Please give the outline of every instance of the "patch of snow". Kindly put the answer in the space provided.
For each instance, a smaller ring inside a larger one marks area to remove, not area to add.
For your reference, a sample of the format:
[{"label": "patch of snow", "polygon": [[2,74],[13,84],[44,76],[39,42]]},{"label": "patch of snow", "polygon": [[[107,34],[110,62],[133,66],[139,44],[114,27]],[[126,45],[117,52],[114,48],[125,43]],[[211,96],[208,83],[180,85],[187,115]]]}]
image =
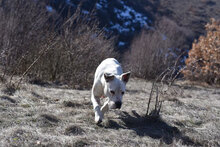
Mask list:
[{"label": "patch of snow", "polygon": [[52,7],[52,6],[47,5],[46,8],[48,12],[53,12],[54,11]]},{"label": "patch of snow", "polygon": [[118,32],[122,33],[123,32],[129,32],[130,30],[131,29],[127,28],[124,27],[119,24],[116,24],[114,25],[110,28],[114,30],[115,28]]},{"label": "patch of snow", "polygon": [[76,5],[72,3],[71,0],[66,0],[66,3],[71,6],[75,6]]},{"label": "patch of snow", "polygon": [[175,58],[179,57],[178,56],[175,52],[172,52],[169,54]]},{"label": "patch of snow", "polygon": [[120,3],[123,5],[125,5],[124,1],[121,0]]},{"label": "patch of snow", "polygon": [[96,8],[98,9],[107,8],[108,7],[108,3],[107,0],[98,0],[100,1],[96,3]]},{"label": "patch of snow", "polygon": [[[133,30],[131,31],[135,31],[135,28],[132,27],[132,24],[137,23],[139,23],[141,28],[142,27],[145,26],[147,28],[149,27],[147,23],[148,18],[142,14],[136,11],[131,7],[127,6],[124,1],[120,1],[120,2],[122,5],[122,9],[116,8],[115,7],[113,11],[117,17],[117,19],[122,20],[123,22],[123,26],[118,24],[112,24],[112,25],[111,29],[115,29],[119,32],[127,32]],[[128,28],[131,27],[133,28]]]},{"label": "patch of snow", "polygon": [[162,40],[166,40],[167,38],[168,37],[164,34],[161,34]]},{"label": "patch of snow", "polygon": [[118,46],[123,46],[127,43],[121,41],[118,43]]},{"label": "patch of snow", "polygon": [[[142,15],[143,14],[139,13],[132,8],[128,6],[124,5],[125,13],[125,14],[129,14],[132,18],[133,22],[135,23],[139,22],[141,25],[142,26],[146,24],[147,23],[146,20],[147,22],[147,17]],[[132,13],[134,16],[133,18],[131,15]]]},{"label": "patch of snow", "polygon": [[131,25],[131,21],[126,21],[125,23],[124,21],[124,26],[128,26]]},{"label": "patch of snow", "polygon": [[114,12],[116,13],[118,19],[132,19],[132,17],[129,10],[127,9],[123,10],[116,8],[114,8]]},{"label": "patch of snow", "polygon": [[169,55],[169,53],[166,53],[165,56],[166,59]]},{"label": "patch of snow", "polygon": [[103,28],[106,32],[110,32],[111,31],[107,28],[105,27]]},{"label": "patch of snow", "polygon": [[149,27],[150,30],[154,31],[157,30],[153,27]]},{"label": "patch of snow", "polygon": [[89,11],[85,10],[82,10],[82,13],[87,15],[88,13],[89,15]]},{"label": "patch of snow", "polygon": [[92,40],[93,39],[97,38],[98,35],[95,33],[91,35]]},{"label": "patch of snow", "polygon": [[187,56],[183,56],[183,57],[180,61],[181,63],[185,63],[185,62],[187,58]]},{"label": "patch of snow", "polygon": [[102,9],[102,5],[98,3],[96,3],[96,8],[98,9]]},{"label": "patch of snow", "polygon": [[168,49],[170,52],[173,51],[173,48],[168,48]]}]

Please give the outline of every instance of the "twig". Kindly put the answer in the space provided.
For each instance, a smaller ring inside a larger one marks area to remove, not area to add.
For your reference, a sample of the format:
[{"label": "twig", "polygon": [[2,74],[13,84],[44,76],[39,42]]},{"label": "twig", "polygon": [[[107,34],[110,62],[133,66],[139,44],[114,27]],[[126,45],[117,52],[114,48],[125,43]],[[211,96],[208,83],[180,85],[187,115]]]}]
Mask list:
[{"label": "twig", "polygon": [[51,49],[52,46],[56,44],[56,42],[53,43],[53,44],[45,49],[40,51],[39,54],[39,55],[32,63],[26,70],[22,75],[18,82],[17,87],[16,85],[16,89],[17,89],[24,77],[29,71],[37,62],[44,54],[46,52],[50,49]]},{"label": "twig", "polygon": [[[16,68],[12,74],[9,81],[9,85],[11,85],[12,80],[16,72],[17,68]],[[17,67],[18,67],[26,55],[22,56],[17,65]]]},{"label": "twig", "polygon": [[153,92],[155,81],[154,83],[153,81],[152,86],[149,98],[147,110],[146,115],[147,117],[149,110],[150,104]]},{"label": "twig", "polygon": [[156,98],[155,107],[155,111],[157,111],[158,101],[159,94],[157,93],[159,93],[158,90],[158,86],[156,86]]}]

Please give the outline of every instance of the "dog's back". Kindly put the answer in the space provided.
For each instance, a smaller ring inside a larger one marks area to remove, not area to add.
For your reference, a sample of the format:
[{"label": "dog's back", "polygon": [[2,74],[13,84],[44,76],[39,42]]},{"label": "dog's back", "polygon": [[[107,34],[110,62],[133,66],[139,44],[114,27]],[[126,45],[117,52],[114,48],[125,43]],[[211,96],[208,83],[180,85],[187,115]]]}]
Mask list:
[{"label": "dog's back", "polygon": [[115,75],[121,75],[123,72],[120,64],[116,59],[112,58],[108,58],[104,60],[103,60],[99,66],[97,68],[95,74],[95,79],[101,79],[102,75],[105,73],[111,73]]}]

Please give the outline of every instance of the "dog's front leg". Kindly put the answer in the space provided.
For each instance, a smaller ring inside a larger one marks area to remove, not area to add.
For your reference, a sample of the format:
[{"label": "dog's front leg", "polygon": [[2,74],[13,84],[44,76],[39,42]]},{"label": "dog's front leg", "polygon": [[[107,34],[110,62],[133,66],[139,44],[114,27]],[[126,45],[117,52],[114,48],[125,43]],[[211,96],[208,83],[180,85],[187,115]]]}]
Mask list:
[{"label": "dog's front leg", "polygon": [[109,100],[107,100],[101,108],[101,112],[102,112],[104,118],[104,113],[108,111],[109,109],[109,105],[108,107]]},{"label": "dog's front leg", "polygon": [[96,124],[98,124],[102,122],[103,116],[102,112],[101,112],[100,108],[99,104],[100,106],[100,102],[99,98],[94,96],[93,91],[92,94],[91,99],[93,106],[93,108],[95,112],[95,120]]}]

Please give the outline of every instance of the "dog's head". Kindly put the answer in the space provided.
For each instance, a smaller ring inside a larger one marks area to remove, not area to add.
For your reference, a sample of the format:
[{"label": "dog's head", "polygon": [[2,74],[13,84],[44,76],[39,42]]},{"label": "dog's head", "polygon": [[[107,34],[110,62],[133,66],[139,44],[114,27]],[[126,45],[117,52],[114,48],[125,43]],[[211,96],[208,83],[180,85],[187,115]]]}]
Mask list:
[{"label": "dog's head", "polygon": [[109,100],[109,108],[112,109],[120,109],[122,104],[122,98],[125,92],[126,87],[125,87],[127,82],[128,82],[130,76],[130,72],[126,72],[128,73],[124,73],[121,75],[114,75],[109,73],[105,73],[104,76],[106,83],[104,88],[104,92],[105,96],[107,96]]}]

